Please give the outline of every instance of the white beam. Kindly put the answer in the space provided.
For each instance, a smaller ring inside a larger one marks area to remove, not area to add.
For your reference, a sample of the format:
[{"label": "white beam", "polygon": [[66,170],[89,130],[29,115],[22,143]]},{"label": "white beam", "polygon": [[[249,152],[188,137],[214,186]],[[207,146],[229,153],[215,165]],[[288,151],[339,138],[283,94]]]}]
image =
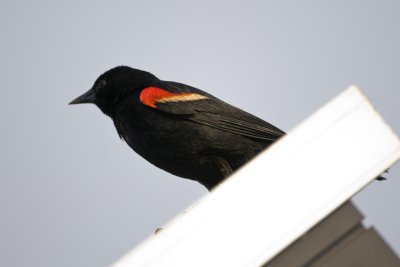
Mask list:
[{"label": "white beam", "polygon": [[173,221],[157,235],[151,237],[112,266],[114,267],[163,266],[183,267],[208,266],[258,266],[269,260],[374,179],[400,157],[400,141],[357,88],[352,86],[315,113],[269,149],[261,154],[183,214]]}]

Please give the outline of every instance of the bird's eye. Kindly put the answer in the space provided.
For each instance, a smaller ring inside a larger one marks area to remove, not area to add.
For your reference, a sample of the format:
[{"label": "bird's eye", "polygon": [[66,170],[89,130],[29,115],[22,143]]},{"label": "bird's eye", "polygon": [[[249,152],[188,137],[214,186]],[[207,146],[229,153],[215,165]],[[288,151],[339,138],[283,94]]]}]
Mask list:
[{"label": "bird's eye", "polygon": [[96,89],[100,89],[104,87],[105,87],[106,83],[106,80],[102,79],[103,80],[98,81],[96,85]]}]

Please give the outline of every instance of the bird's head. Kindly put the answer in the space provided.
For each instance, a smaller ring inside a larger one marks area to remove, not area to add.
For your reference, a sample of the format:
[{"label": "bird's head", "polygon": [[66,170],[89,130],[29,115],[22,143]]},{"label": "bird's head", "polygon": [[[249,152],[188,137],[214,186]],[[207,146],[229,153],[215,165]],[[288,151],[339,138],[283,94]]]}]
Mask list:
[{"label": "bird's head", "polygon": [[131,94],[144,88],[150,85],[157,77],[150,73],[125,66],[118,66],[107,71],[98,77],[90,90],[73,100],[68,104],[73,104],[92,103],[96,105],[107,115],[112,116],[118,104]]}]

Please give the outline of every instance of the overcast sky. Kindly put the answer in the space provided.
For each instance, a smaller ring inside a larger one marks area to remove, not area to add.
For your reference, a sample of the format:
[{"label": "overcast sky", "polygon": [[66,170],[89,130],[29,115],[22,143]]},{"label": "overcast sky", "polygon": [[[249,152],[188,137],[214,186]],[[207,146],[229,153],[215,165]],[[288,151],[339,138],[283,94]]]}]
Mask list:
[{"label": "overcast sky", "polygon": [[[17,1],[2,1],[0,8],[0,48],[1,93],[0,118],[3,126],[0,141],[0,266],[47,266],[70,267],[107,266],[129,250],[206,192],[200,184],[173,176],[152,166],[137,155],[118,137],[111,121],[92,105],[67,106],[68,102],[90,88],[97,76],[111,67],[122,64],[150,71],[162,79],[178,81],[195,86],[262,118],[288,131],[321,106],[351,84],[359,85],[393,129],[400,134],[400,52],[400,1],[394,0],[274,1]],[[355,201],[367,219],[367,224],[375,227],[399,255],[400,253],[400,168],[397,164],[391,171],[386,182],[375,182],[356,196]]]}]

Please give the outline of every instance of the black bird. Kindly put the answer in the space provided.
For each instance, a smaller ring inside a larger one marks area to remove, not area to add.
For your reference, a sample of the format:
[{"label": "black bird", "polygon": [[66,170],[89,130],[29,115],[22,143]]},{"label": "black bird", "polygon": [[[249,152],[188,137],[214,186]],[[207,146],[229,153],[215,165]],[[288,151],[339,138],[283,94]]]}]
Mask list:
[{"label": "black bird", "polygon": [[149,72],[143,71],[125,66],[118,66],[102,74],[95,82],[91,89],[71,102],[70,104],[93,103],[112,119],[120,137],[124,139],[132,149],[144,158],[159,168],[178,176],[198,181],[210,190],[225,178],[285,134],[283,131],[263,120],[225,102],[199,89],[180,83],[161,80]]}]

